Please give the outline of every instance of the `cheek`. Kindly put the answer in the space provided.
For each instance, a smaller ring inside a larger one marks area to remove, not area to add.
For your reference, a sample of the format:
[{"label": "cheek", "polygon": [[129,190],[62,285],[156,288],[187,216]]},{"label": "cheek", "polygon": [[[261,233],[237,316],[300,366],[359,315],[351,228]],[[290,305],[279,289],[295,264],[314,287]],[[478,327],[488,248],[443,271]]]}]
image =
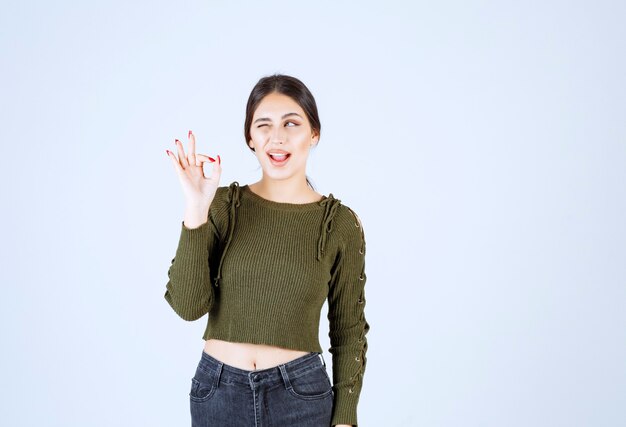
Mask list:
[{"label": "cheek", "polygon": [[300,144],[302,145],[298,145],[297,149],[294,150],[295,153],[301,158],[309,155],[310,151],[310,147],[306,144]]},{"label": "cheek", "polygon": [[250,131],[251,140],[252,139],[255,141],[262,141],[266,138],[266,134],[268,132],[264,130],[265,128],[260,129],[254,128]]}]

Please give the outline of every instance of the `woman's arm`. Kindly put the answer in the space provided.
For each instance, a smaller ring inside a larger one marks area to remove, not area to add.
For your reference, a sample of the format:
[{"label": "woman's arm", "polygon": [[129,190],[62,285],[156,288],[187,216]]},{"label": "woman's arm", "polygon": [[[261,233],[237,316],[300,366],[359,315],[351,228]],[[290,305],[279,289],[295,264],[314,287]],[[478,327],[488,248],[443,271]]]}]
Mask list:
[{"label": "woman's arm", "polygon": [[214,300],[214,293],[211,278],[211,266],[218,257],[219,247],[219,234],[211,213],[205,215],[207,220],[199,226],[192,228],[186,226],[187,214],[181,225],[181,232],[176,254],[168,271],[169,280],[166,286],[165,298],[175,312],[183,319],[189,321],[197,320],[210,311]]},{"label": "woman's arm", "polygon": [[333,388],[335,392],[335,398],[331,425],[348,425],[357,426],[357,407],[361,390],[366,363],[367,341],[365,336],[370,328],[364,314],[365,300],[364,288],[366,280],[365,269],[365,238],[361,222],[353,211],[349,210],[351,214],[338,230],[343,243],[333,268],[328,297],[329,310],[328,315],[330,326],[329,334],[331,346],[329,350],[332,355],[333,365]]},{"label": "woman's arm", "polygon": [[[178,176],[185,196],[186,206],[178,247],[168,272],[169,279],[164,297],[177,314],[182,318],[189,321],[197,320],[211,309],[214,299],[210,268],[219,250],[219,235],[213,215],[213,202],[217,194],[221,172],[221,161],[202,154],[196,154],[196,145],[195,136],[190,129],[188,134],[189,142],[189,152],[187,156],[181,142],[176,138],[178,156],[166,149]],[[203,165],[210,162],[214,165],[210,177],[204,177]]]}]

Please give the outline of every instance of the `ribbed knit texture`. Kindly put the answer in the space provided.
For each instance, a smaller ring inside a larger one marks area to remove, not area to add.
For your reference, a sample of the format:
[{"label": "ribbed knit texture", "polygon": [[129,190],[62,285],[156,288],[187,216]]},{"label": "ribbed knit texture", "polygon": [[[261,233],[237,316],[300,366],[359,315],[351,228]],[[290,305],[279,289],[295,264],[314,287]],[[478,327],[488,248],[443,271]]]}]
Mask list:
[{"label": "ribbed knit texture", "polygon": [[366,365],[367,335],[370,327],[364,315],[365,299],[365,239],[362,225],[356,213],[331,194],[320,201],[302,204],[282,203],[267,200],[252,192],[247,185],[241,186],[235,181],[229,186],[219,187],[210,208],[207,222],[191,230],[182,223],[178,247],[168,272],[165,299],[181,318],[190,321],[196,320],[208,313],[208,323],[202,338],[271,345],[302,351],[322,352],[318,336],[321,308],[328,298],[329,334],[333,364],[333,387],[335,394],[332,425],[341,424],[357,425],[357,408]]}]

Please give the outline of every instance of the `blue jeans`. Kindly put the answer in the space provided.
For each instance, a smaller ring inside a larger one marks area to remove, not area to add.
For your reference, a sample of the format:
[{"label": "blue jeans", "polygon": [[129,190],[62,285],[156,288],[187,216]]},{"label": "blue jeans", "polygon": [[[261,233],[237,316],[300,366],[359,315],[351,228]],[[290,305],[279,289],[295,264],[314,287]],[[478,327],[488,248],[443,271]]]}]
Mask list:
[{"label": "blue jeans", "polygon": [[250,371],[231,366],[216,359],[202,350],[202,355],[194,376],[191,380],[191,388],[189,393],[192,427],[263,427],[270,426],[329,427],[333,409],[334,393],[323,357],[320,353],[313,352],[272,368]]}]

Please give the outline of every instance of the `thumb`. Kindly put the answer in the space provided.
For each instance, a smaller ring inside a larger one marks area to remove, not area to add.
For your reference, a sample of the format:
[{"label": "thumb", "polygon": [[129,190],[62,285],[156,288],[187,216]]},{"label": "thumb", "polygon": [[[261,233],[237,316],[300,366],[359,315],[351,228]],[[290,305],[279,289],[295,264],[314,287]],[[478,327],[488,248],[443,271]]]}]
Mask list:
[{"label": "thumb", "polygon": [[210,179],[214,180],[215,182],[219,183],[221,175],[222,170],[221,163],[221,159],[219,155],[218,154],[218,159],[213,164],[212,170],[211,172]]}]

